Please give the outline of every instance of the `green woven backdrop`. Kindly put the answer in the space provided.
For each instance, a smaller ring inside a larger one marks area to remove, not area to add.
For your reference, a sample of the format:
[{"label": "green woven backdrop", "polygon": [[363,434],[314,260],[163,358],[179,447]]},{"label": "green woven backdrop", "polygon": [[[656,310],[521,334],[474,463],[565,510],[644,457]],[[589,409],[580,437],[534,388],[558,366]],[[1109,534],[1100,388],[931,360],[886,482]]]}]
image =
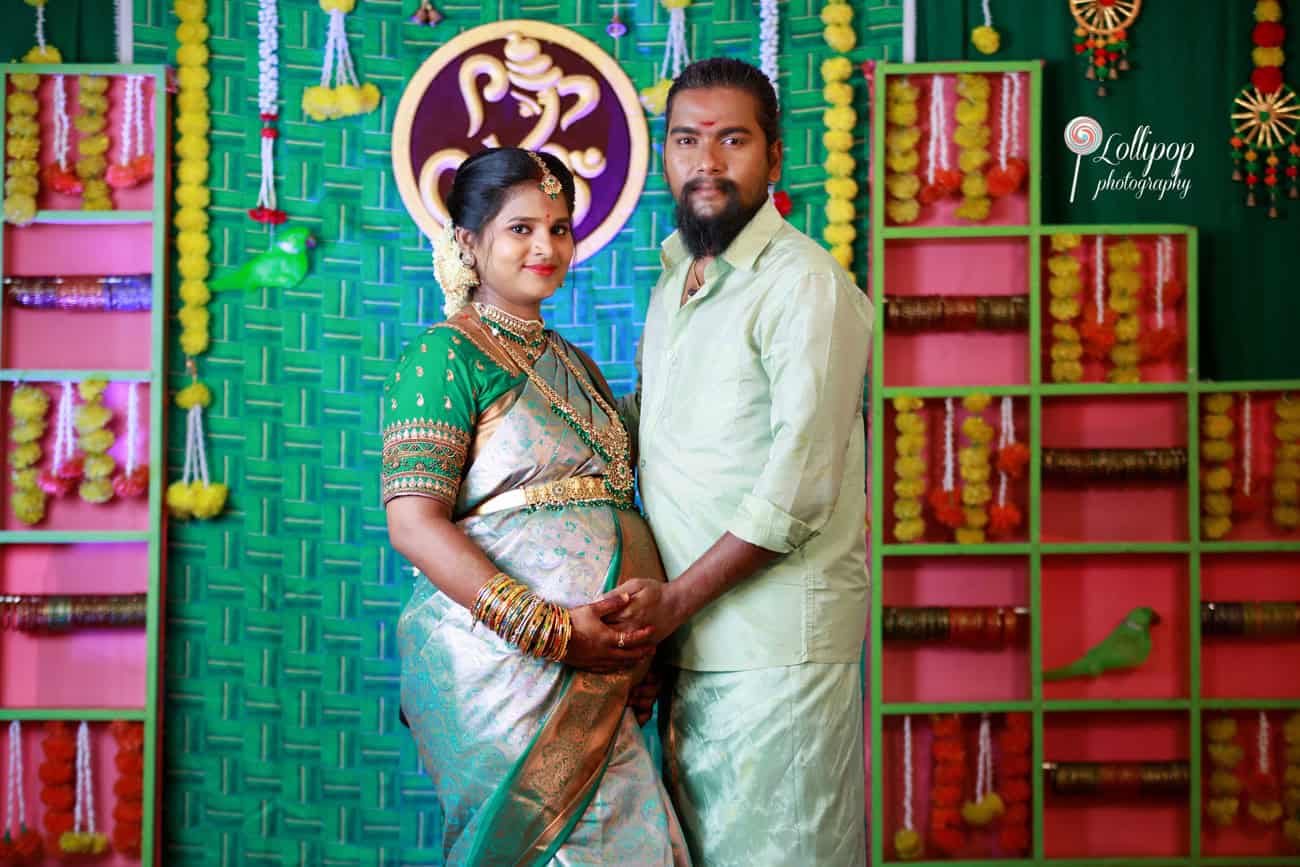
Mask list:
[{"label": "green woven backdrop", "polygon": [[[218,297],[213,304],[213,347],[200,364],[217,397],[207,417],[211,468],[232,488],[230,507],[217,522],[172,526],[169,541],[166,681],[165,840],[161,862],[168,865],[435,864],[440,862],[438,807],[399,717],[394,626],[412,575],[387,544],[378,486],[380,386],[405,342],[439,317],[441,297],[429,274],[429,251],[403,210],[389,171],[389,129],[403,83],[434,49],[465,28],[505,18],[526,17],[564,23],[616,53],[639,88],[651,83],[662,56],[667,16],[652,0],[620,4],[632,32],[615,46],[603,31],[613,4],[564,0],[434,1],[448,19],[431,30],[407,22],[415,0],[365,0],[347,24],[359,74],[385,92],[382,108],[373,115],[323,125],[302,119],[300,91],[319,77],[326,21],[315,0],[281,0],[282,134],[278,151],[279,195],[294,224],[311,226],[322,240],[311,275],[294,291]],[[213,257],[218,270],[265,248],[268,236],[242,214],[253,205],[258,173],[256,1],[211,2]],[[656,158],[642,207],[615,242],[583,265],[546,310],[547,318],[599,360],[620,392],[631,386],[633,353],[671,210]],[[821,62],[826,56],[816,0],[782,2],[782,84],[788,151],[786,185],[795,198],[797,224],[821,232]],[[692,52],[758,57],[757,0],[698,1],[688,11]],[[901,0],[856,3],[859,46],[852,58],[899,59]],[[138,62],[174,60],[174,19],[165,0],[136,0]],[[173,410],[170,458],[174,473],[182,460],[182,418]],[[173,347],[173,384],[185,384],[179,352]]]}]

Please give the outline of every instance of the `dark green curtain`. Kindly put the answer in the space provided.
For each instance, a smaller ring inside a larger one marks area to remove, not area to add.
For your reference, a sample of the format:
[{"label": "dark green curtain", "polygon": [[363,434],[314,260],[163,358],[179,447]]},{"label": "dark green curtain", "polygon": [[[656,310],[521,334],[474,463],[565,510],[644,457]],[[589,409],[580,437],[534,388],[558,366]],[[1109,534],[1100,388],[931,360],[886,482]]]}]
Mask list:
[{"label": "dark green curtain", "polygon": [[[1107,85],[1108,95],[1100,98],[1073,49],[1073,22],[1066,0],[992,0],[991,11],[1003,44],[997,55],[983,56],[969,43],[970,30],[982,22],[979,0],[920,0],[919,5],[917,60],[1044,60],[1043,128],[1043,220],[1055,223],[1113,223],[1168,222],[1196,226],[1200,236],[1200,378],[1222,380],[1300,378],[1300,201],[1282,197],[1280,219],[1268,220],[1265,207],[1245,208],[1243,184],[1231,182],[1229,107],[1238,89],[1250,78],[1252,2],[1147,2],[1129,35],[1132,70]],[[1107,133],[1120,132],[1126,140],[1140,125],[1150,126],[1152,140],[1194,143],[1195,154],[1181,169],[1192,185],[1185,199],[1104,191],[1093,201],[1094,187],[1111,169],[1083,160],[1074,204],[1068,201],[1074,158],[1062,142],[1065,125],[1077,115],[1093,116]],[[1283,72],[1291,86],[1300,89],[1300,4],[1285,5],[1288,63]]]},{"label": "dark green curtain", "polygon": [[[112,0],[48,0],[46,8],[46,41],[58,48],[64,62],[93,63],[116,62],[116,47],[114,7]],[[18,62],[35,44],[34,28],[35,10],[23,0],[0,0],[0,62]]]}]

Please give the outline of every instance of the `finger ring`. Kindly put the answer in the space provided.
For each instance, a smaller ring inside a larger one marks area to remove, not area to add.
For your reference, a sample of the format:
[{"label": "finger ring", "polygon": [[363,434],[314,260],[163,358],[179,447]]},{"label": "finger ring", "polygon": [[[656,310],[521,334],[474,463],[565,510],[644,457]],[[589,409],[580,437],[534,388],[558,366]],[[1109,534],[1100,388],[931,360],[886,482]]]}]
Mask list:
[{"label": "finger ring", "polygon": [[617,644],[618,648],[623,648],[625,644],[625,633],[619,633]]}]

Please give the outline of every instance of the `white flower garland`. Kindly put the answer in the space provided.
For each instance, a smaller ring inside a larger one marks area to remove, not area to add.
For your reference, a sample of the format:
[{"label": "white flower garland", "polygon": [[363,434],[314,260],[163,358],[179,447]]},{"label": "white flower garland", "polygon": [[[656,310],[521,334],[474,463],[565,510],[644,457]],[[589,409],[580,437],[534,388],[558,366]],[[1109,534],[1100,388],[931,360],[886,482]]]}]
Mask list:
[{"label": "white flower garland", "polygon": [[778,45],[779,31],[779,11],[778,0],[760,0],[760,69],[770,81],[779,98],[779,49]]},{"label": "white flower garland", "polygon": [[687,41],[685,8],[681,7],[669,8],[669,26],[664,57],[660,72],[660,79],[674,80],[691,61]]},{"label": "white flower garland", "polygon": [[54,130],[54,139],[53,146],[56,161],[62,171],[67,172],[68,168],[67,158],[69,149],[69,143],[70,121],[67,108],[67,96],[65,75],[55,75],[54,88],[54,108],[53,112]]},{"label": "white flower garland", "polygon": [[[279,93],[278,68],[278,31],[279,21],[277,0],[259,0],[258,23],[259,80],[258,103],[262,126],[260,144],[260,182],[256,208],[249,213],[257,221],[273,224],[282,220],[282,215],[278,215],[274,182],[274,143],[279,134],[277,129]],[[330,35],[333,39],[335,13],[331,12]],[[340,11],[337,15],[341,23],[342,15]],[[346,37],[343,46],[346,52]]]},{"label": "white flower garland", "polygon": [[145,140],[143,94],[144,77],[140,75],[127,75],[122,106],[122,118],[119,139],[119,164],[125,166],[134,158],[141,156],[145,153]]},{"label": "white flower garland", "polygon": [[934,185],[936,170],[940,169],[946,171],[950,168],[950,156],[948,148],[948,137],[946,125],[947,115],[944,109],[945,95],[945,78],[937,73],[932,78],[930,90],[928,164],[926,181],[928,185]]}]

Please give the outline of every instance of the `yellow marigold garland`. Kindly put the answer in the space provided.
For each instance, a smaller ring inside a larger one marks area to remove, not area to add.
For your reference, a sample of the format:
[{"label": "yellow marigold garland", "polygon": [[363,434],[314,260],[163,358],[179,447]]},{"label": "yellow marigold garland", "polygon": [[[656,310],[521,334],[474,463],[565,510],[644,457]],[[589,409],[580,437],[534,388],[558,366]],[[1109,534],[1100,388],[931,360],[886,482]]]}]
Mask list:
[{"label": "yellow marigold garland", "polygon": [[1050,303],[1049,312],[1053,319],[1050,355],[1052,381],[1071,383],[1081,381],[1083,369],[1081,358],[1083,353],[1080,333],[1076,323],[1082,309],[1082,292],[1081,263],[1071,251],[1081,247],[1082,241],[1079,235],[1071,233],[1056,233],[1051,236],[1052,255],[1048,259]]},{"label": "yellow marigold garland", "polygon": [[22,62],[30,64],[56,64],[62,62],[61,54],[57,48],[45,40],[44,31],[44,11],[48,0],[25,0],[26,4],[35,8],[37,15],[36,27],[38,43],[23,56]]},{"label": "yellow marigold garland", "polygon": [[75,426],[79,436],[78,445],[84,453],[82,480],[79,487],[79,493],[83,500],[93,503],[104,503],[113,498],[112,475],[116,468],[116,460],[106,453],[115,441],[116,437],[107,427],[113,412],[102,402],[108,382],[101,380],[86,380],[79,384],[78,390],[83,402],[77,409]]},{"label": "yellow marigold garland", "polygon": [[858,119],[852,106],[853,89],[848,81],[853,68],[847,58],[835,57],[822,63],[821,72],[824,83],[823,95],[830,107],[824,111],[825,134],[822,139],[828,153],[824,166],[828,176],[825,186],[828,198],[825,210],[827,222],[822,234],[836,260],[847,270],[851,268],[853,257],[852,243],[856,237],[856,210],[853,200],[857,193],[857,185],[853,178],[856,162],[850,153],[853,142],[853,130]]},{"label": "yellow marigold garland", "polygon": [[896,497],[893,508],[895,520],[894,535],[899,542],[911,542],[923,536],[925,531],[922,500],[926,487],[926,469],[924,457],[926,438],[926,425],[922,412],[923,402],[919,397],[899,396],[893,399],[895,411],[896,445],[894,493]]},{"label": "yellow marigold garland", "polygon": [[1225,827],[1232,825],[1240,812],[1240,796],[1243,786],[1234,770],[1244,755],[1242,748],[1236,741],[1238,729],[1236,719],[1225,716],[1207,721],[1206,726],[1207,750],[1213,770],[1210,775],[1208,785],[1210,797],[1206,800],[1206,814],[1216,826]]},{"label": "yellow marigold garland", "polygon": [[1216,393],[1207,396],[1203,402],[1204,414],[1201,427],[1202,441],[1202,535],[1209,539],[1222,539],[1230,531],[1232,524],[1232,499],[1230,491],[1233,481],[1231,460],[1233,455],[1231,439],[1235,425],[1230,415],[1235,399],[1231,393]]},{"label": "yellow marigold garland", "polygon": [[105,177],[107,166],[108,137],[105,131],[107,124],[108,98],[107,93],[109,82],[107,77],[83,75],[79,77],[78,102],[81,110],[72,122],[80,134],[77,143],[79,158],[75,165],[75,172],[82,182],[82,209],[89,211],[111,210],[112,206]]},{"label": "yellow marigold garland", "polygon": [[991,403],[991,395],[980,393],[967,396],[962,403],[969,415],[962,421],[962,431],[969,444],[961,448],[958,453],[959,471],[963,482],[961,496],[965,525],[955,529],[955,540],[960,544],[978,544],[986,541],[986,528],[989,520],[988,505],[992,498],[990,453],[995,430],[981,415]]},{"label": "yellow marigold garland", "polygon": [[1140,270],[1141,252],[1134,241],[1127,239],[1110,247],[1108,253],[1111,270],[1107,278],[1110,293],[1108,305],[1117,317],[1114,328],[1115,342],[1109,353],[1114,366],[1108,373],[1108,380],[1114,383],[1134,383],[1140,381],[1139,362],[1141,358],[1139,304],[1142,287]]},{"label": "yellow marigold garland", "polygon": [[3,203],[4,219],[14,225],[26,225],[34,219],[37,209],[37,196],[39,192],[39,170],[38,157],[40,146],[38,114],[39,104],[36,93],[40,80],[36,74],[25,73],[8,76],[15,89],[7,97],[5,198]]},{"label": "yellow marigold garland", "polygon": [[955,211],[956,216],[974,222],[984,221],[988,218],[991,205],[984,168],[991,158],[988,146],[991,139],[991,129],[987,123],[990,107],[989,100],[991,85],[987,77],[977,74],[959,74],[957,78],[957,92],[960,98],[955,106],[955,118],[958,124],[953,137],[959,148],[958,166],[963,174],[961,190],[963,199]]},{"label": "yellow marigold garland", "polygon": [[856,46],[856,35],[852,27],[853,11],[851,4],[845,0],[827,0],[820,13],[820,18],[825,27],[823,34],[826,44],[841,55],[849,52]]},{"label": "yellow marigold garland", "polygon": [[[173,223],[177,230],[178,269],[181,279],[179,290],[182,305],[177,317],[181,324],[180,345],[187,358],[187,367],[197,383],[197,367],[193,359],[208,350],[210,342],[210,314],[206,306],[211,297],[208,285],[211,243],[208,236],[210,193],[208,186],[210,144],[208,140],[210,105],[207,89],[210,81],[206,0],[175,0],[174,8],[180,23],[177,28],[178,51],[177,142],[177,182]],[[168,486],[166,497],[169,509],[178,518],[216,516],[224,506],[228,490],[224,484],[177,481]],[[187,411],[194,405],[192,386],[176,394],[176,404]],[[199,403],[205,407],[210,401],[210,395]]]},{"label": "yellow marigold garland", "polygon": [[920,160],[917,148],[921,135],[919,124],[919,89],[906,78],[896,78],[888,81],[887,96],[886,174],[885,178],[888,201],[886,205],[887,217],[895,224],[913,223],[919,218],[920,206],[918,199],[922,183],[917,172]]},{"label": "yellow marigold garland", "polygon": [[1289,395],[1284,395],[1275,402],[1274,409],[1277,420],[1273,429],[1278,443],[1275,455],[1272,488],[1273,500],[1272,517],[1275,525],[1281,529],[1291,531],[1300,526],[1300,401]]},{"label": "yellow marigold garland", "polygon": [[318,121],[337,119],[372,112],[377,108],[382,95],[374,83],[357,81],[349,50],[344,23],[344,17],[355,9],[356,0],[318,0],[320,8],[331,18],[325,53],[326,60],[320,85],[304,88],[301,105],[304,113]]},{"label": "yellow marigold garland", "polygon": [[50,403],[49,395],[38,386],[18,385],[11,396],[10,411],[12,422],[9,434],[11,447],[8,458],[11,472],[11,505],[15,516],[25,524],[35,525],[44,518],[47,495],[38,483],[38,471],[36,467],[44,454],[40,444],[47,428],[47,415]]},{"label": "yellow marigold garland", "polygon": [[1294,850],[1300,851],[1300,711],[1291,714],[1284,725],[1285,757],[1283,804],[1288,818],[1283,825],[1284,837],[1290,847]]}]

